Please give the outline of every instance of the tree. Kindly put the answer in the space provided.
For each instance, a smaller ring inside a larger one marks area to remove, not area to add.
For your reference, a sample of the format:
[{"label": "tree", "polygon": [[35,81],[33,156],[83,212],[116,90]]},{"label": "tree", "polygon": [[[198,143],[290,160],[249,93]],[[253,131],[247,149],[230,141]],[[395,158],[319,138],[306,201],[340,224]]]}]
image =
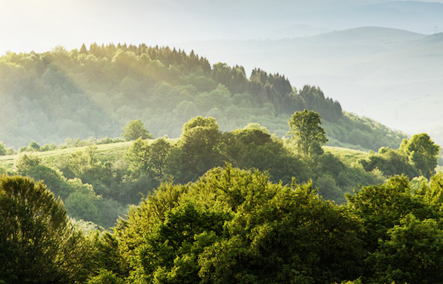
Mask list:
[{"label": "tree", "polygon": [[133,250],[137,257],[127,256],[132,260],[133,270],[129,279],[136,283],[311,283],[328,283],[350,279],[356,279],[362,272],[362,244],[356,233],[361,228],[358,220],[330,202],[326,202],[319,197],[309,184],[298,186],[293,183],[291,187],[270,183],[268,174],[237,169],[228,165],[224,168],[216,168],[209,171],[195,183],[184,186],[164,185],[137,208],[133,208],[128,217],[128,221],[120,221],[117,232],[121,234],[122,252]]},{"label": "tree", "polygon": [[0,141],[0,156],[5,155],[6,155],[7,151],[5,146],[4,145],[2,141]]},{"label": "tree", "polygon": [[430,138],[428,134],[422,133],[413,136],[409,141],[405,139],[402,143],[400,147],[409,158],[410,162],[416,167],[420,174],[428,178],[430,178],[435,172],[435,168],[438,162],[438,156],[440,152],[440,146],[436,145]]},{"label": "tree", "polygon": [[415,167],[409,163],[408,158],[402,151],[400,151],[384,148],[380,148],[379,153],[370,155],[368,160],[361,160],[359,161],[367,172],[370,172],[377,168],[382,171],[385,176],[406,175],[411,179],[420,175]]},{"label": "tree", "polygon": [[23,175],[25,175],[30,168],[40,165],[42,160],[37,156],[31,154],[27,155],[28,154],[22,154],[15,159],[15,168],[18,174]]},{"label": "tree", "polygon": [[73,283],[80,279],[84,281],[86,277],[82,266],[88,251],[88,245],[81,232],[77,231],[69,222],[64,206],[60,199],[55,200],[53,194],[40,182],[35,183],[32,179],[17,176],[13,177],[1,176],[0,181],[0,279],[7,283]]},{"label": "tree", "polygon": [[86,47],[84,43],[82,45],[79,53],[82,54],[86,54],[88,52]]},{"label": "tree", "polygon": [[141,174],[145,174],[151,178],[160,179],[163,177],[163,173],[166,163],[168,157],[170,153],[172,146],[163,138],[157,138],[151,145],[147,141],[143,141],[139,137],[128,150],[126,157],[130,164],[129,167],[131,172],[133,176],[138,178]]},{"label": "tree", "polygon": [[374,264],[375,270],[374,283],[443,283],[443,272],[441,268],[443,265],[443,259],[440,254],[443,250],[443,231],[439,229],[439,226],[436,220],[430,219],[421,220],[417,218],[412,214],[409,214],[400,220],[400,224],[395,226],[388,231],[388,239],[380,242],[380,248],[373,254],[369,258],[369,263]]},{"label": "tree", "polygon": [[174,151],[171,156],[166,172],[173,175],[178,182],[186,183],[190,181],[194,181],[200,176],[210,169],[223,164],[221,150],[220,152],[222,134],[215,119],[211,117],[204,117],[198,116],[193,118],[184,124],[181,136]]},{"label": "tree", "polygon": [[321,146],[328,142],[325,131],[321,126],[321,118],[318,113],[313,111],[309,111],[305,109],[304,111],[298,111],[294,113],[289,121],[290,130],[287,135],[293,135],[296,140],[297,146],[302,154],[306,157],[310,156],[312,154],[322,154],[323,152]]},{"label": "tree", "polygon": [[35,152],[40,150],[41,146],[37,143],[34,141],[32,142],[28,145],[28,149]]},{"label": "tree", "polygon": [[132,120],[127,123],[127,124],[123,129],[123,133],[120,135],[123,137],[128,141],[135,140],[141,137],[143,139],[153,138],[153,135],[149,133],[149,131],[145,128],[144,123],[140,120]]}]

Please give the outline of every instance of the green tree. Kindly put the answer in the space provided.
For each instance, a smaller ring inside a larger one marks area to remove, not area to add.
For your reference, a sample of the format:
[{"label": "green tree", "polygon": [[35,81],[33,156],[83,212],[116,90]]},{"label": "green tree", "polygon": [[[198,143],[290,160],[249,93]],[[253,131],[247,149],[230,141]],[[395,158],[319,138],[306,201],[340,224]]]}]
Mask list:
[{"label": "green tree", "polygon": [[222,233],[224,222],[230,219],[230,213],[217,210],[210,210],[197,207],[191,202],[186,202],[166,213],[165,219],[162,223],[158,223],[145,238],[144,243],[140,250],[140,257],[147,283],[187,283],[191,284],[200,282],[199,272],[200,266],[198,263],[199,254],[203,253],[204,248],[212,244]]},{"label": "green tree", "polygon": [[7,154],[7,150],[2,141],[0,141],[0,156],[5,155]]},{"label": "green tree", "polygon": [[[347,193],[348,205],[351,214],[361,219],[363,224],[363,230],[360,234],[360,238],[364,241],[364,247],[368,253],[365,260],[368,265],[363,276],[371,278],[376,277],[387,277],[386,271],[391,278],[397,272],[404,275],[396,280],[404,279],[397,283],[405,283],[408,267],[400,260],[402,253],[409,260],[420,262],[420,259],[412,260],[412,251],[419,248],[422,244],[426,244],[426,239],[420,240],[420,236],[414,233],[397,244],[390,243],[395,235],[404,229],[398,229],[406,224],[401,220],[410,213],[419,223],[427,219],[432,219],[441,224],[442,215],[440,211],[442,191],[437,184],[433,191],[425,186],[413,195],[407,176],[394,176],[383,184],[363,187],[352,196]],[[388,281],[388,277],[374,283],[390,283],[394,280]],[[416,230],[419,226],[413,226],[412,230]],[[417,246],[417,248],[408,248],[408,246]],[[435,283],[433,282],[425,282],[417,281],[421,283]],[[426,238],[427,232],[421,237]],[[422,266],[419,270],[428,268]],[[417,258],[422,257],[417,254]],[[398,262],[394,266],[393,262]],[[392,270],[387,267],[391,266]]]},{"label": "green tree", "polygon": [[35,183],[30,179],[17,176],[13,177],[1,176],[0,181],[0,279],[7,283],[73,283],[86,280],[84,266],[89,246],[81,232],[77,231],[70,223],[66,214],[63,204],[59,199],[55,200],[52,193],[40,182]]},{"label": "green tree", "polygon": [[142,174],[149,176],[149,177],[161,180],[163,178],[165,166],[170,153],[172,147],[168,141],[163,138],[159,138],[155,140],[151,145],[148,141],[143,141],[139,137],[131,146],[126,154],[126,158],[129,162],[129,169],[134,177],[138,177]]},{"label": "green tree", "polygon": [[291,283],[297,281],[301,283],[327,283],[349,279],[356,279],[362,272],[362,243],[355,233],[361,229],[359,221],[334,204],[321,200],[309,184],[298,186],[293,183],[291,188],[270,182],[267,174],[236,169],[228,165],[225,169],[216,168],[209,171],[195,183],[185,186],[164,186],[129,215],[128,222],[120,221],[118,232],[124,233],[121,244],[123,252],[127,246],[138,257],[129,257],[133,266],[132,281],[136,283]]},{"label": "green tree", "polygon": [[211,171],[199,182],[194,186],[199,186],[204,194],[225,206],[233,211],[234,217],[225,223],[223,235],[224,237],[205,249],[199,257],[201,283],[327,283],[357,278],[362,272],[362,244],[356,234],[361,228],[359,222],[332,203],[326,202],[319,197],[309,184],[300,185],[292,184],[291,188],[269,182],[269,176],[257,171],[253,173],[228,167],[224,170],[215,169]]},{"label": "green tree", "polygon": [[101,269],[98,275],[91,278],[85,283],[89,284],[124,284],[125,282],[113,273],[105,269]]},{"label": "green tree", "polygon": [[377,168],[382,171],[385,176],[406,175],[411,179],[420,175],[416,168],[410,164],[407,156],[401,151],[394,150],[386,148],[380,148],[379,153],[370,155],[368,160],[360,160],[359,162],[367,172],[370,172]]},{"label": "green tree", "polygon": [[401,144],[400,149],[408,156],[411,163],[416,167],[420,174],[429,179],[435,173],[435,167],[437,166],[439,153],[440,153],[440,146],[436,145],[427,133],[421,133],[413,136],[409,141],[405,139]]},{"label": "green tree", "polygon": [[40,165],[31,167],[26,171],[26,175],[38,181],[40,180],[44,182],[48,189],[53,192],[54,196],[58,197],[59,196],[64,200],[72,192],[72,188],[67,182],[66,178],[62,174],[61,172],[52,168],[42,165]]},{"label": "green tree", "polygon": [[306,157],[310,156],[312,154],[322,154],[323,152],[321,146],[328,142],[325,131],[321,126],[321,118],[319,114],[313,111],[303,110],[305,111],[298,111],[294,113],[289,121],[290,130],[287,135],[294,135],[297,146],[302,154]]},{"label": "green tree", "polygon": [[223,164],[223,160],[221,148],[222,144],[222,134],[215,119],[211,117],[205,117],[197,116],[185,123],[181,135],[174,152],[171,154],[172,158],[168,161],[167,174],[173,175],[176,181],[183,183],[194,181],[200,176],[210,169]]},{"label": "green tree", "polygon": [[127,124],[123,129],[123,133],[120,135],[128,141],[135,140],[141,137],[143,139],[153,138],[153,135],[149,133],[149,131],[145,128],[144,123],[140,120],[132,120],[127,123]]},{"label": "green tree", "polygon": [[86,54],[88,52],[86,47],[84,43],[83,43],[79,52],[81,54]]},{"label": "green tree", "polygon": [[374,265],[375,270],[374,282],[379,283],[443,283],[443,272],[441,268],[443,265],[443,259],[440,254],[443,250],[443,231],[439,228],[438,221],[431,219],[419,220],[413,214],[409,214],[400,220],[400,224],[395,226],[387,232],[389,238],[380,241],[380,247],[375,253],[371,255],[368,262]]},{"label": "green tree", "polygon": [[40,148],[41,148],[39,144],[35,142],[31,142],[28,146],[28,149],[32,151],[36,151],[35,152],[40,150]]},{"label": "green tree", "polygon": [[14,166],[18,174],[23,175],[25,175],[30,168],[40,165],[42,161],[39,157],[32,154],[20,154],[15,160]]}]

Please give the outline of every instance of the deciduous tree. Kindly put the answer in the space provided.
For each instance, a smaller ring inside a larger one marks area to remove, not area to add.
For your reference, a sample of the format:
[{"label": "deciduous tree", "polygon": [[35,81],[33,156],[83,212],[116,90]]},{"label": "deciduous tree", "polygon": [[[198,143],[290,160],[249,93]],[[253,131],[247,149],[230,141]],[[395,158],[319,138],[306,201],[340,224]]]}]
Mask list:
[{"label": "deciduous tree", "polygon": [[30,178],[1,176],[0,181],[0,279],[8,283],[73,283],[85,276],[82,263],[87,255],[88,246],[82,234],[74,229],[69,221],[63,204],[59,199],[55,200],[52,193],[40,182],[35,183]]},{"label": "deciduous tree", "polygon": [[298,111],[294,113],[289,121],[290,131],[287,133],[294,136],[298,147],[301,153],[306,157],[312,154],[322,154],[323,152],[321,146],[328,142],[325,131],[321,126],[321,117],[317,112],[305,110],[303,111]]},{"label": "deciduous tree", "polygon": [[143,139],[153,138],[153,135],[149,133],[149,131],[145,128],[144,123],[140,120],[132,120],[127,123],[127,124],[123,129],[123,133],[120,135],[128,141],[135,140],[141,137]]}]

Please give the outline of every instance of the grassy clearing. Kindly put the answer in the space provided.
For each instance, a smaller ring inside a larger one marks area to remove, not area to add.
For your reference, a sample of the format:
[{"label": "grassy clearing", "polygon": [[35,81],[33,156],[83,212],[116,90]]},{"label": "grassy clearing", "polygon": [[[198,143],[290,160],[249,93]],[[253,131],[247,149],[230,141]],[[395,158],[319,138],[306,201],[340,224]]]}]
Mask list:
[{"label": "grassy clearing", "polygon": [[324,146],[323,148],[325,152],[326,153],[330,153],[339,158],[342,162],[348,166],[352,166],[356,164],[359,160],[364,159],[365,159],[371,155],[367,152],[345,148],[337,147]]},{"label": "grassy clearing", "polygon": [[[128,149],[133,143],[135,141],[130,141],[126,142],[113,143],[109,144],[95,145],[97,149],[96,153],[99,160],[105,161],[115,161],[123,158]],[[85,151],[89,146],[82,147],[68,148],[62,149],[58,149],[53,151],[39,152],[34,152],[33,154],[39,157],[43,160],[43,164],[50,165],[61,158],[67,157],[71,154],[77,152]],[[9,155],[7,156],[0,156],[0,167],[2,167],[8,171],[12,170],[14,165],[14,161],[18,155]],[[167,139],[173,146],[177,141],[177,139]],[[154,142],[156,140],[146,140],[150,143]]]}]

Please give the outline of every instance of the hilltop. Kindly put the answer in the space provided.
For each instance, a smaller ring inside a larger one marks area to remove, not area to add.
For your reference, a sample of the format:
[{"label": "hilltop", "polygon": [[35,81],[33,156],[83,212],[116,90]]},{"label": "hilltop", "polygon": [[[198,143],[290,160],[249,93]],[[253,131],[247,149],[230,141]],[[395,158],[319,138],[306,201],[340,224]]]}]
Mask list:
[{"label": "hilltop", "polygon": [[69,51],[59,46],[46,53],[10,53],[0,58],[0,97],[4,108],[0,115],[0,140],[8,146],[23,147],[34,141],[41,145],[52,143],[63,143],[66,138],[78,138],[82,139],[120,136],[122,127],[131,119],[141,119],[155,138],[167,135],[172,138],[180,137],[183,123],[197,115],[215,117],[223,132],[243,127],[250,123],[258,123],[268,128],[270,132],[280,137],[286,135],[288,118],[297,110],[309,109],[317,111],[322,117],[332,146],[344,146],[359,149],[371,149],[375,151],[384,146],[397,147],[406,135],[391,130],[372,120],[343,112],[340,103],[326,96],[320,88],[307,85],[298,89],[293,86],[286,76],[279,73],[270,73],[255,67],[249,76],[243,67],[238,65],[230,66],[224,63],[209,64],[208,59],[194,53],[167,47],[149,47],[145,45],[93,45]]}]

